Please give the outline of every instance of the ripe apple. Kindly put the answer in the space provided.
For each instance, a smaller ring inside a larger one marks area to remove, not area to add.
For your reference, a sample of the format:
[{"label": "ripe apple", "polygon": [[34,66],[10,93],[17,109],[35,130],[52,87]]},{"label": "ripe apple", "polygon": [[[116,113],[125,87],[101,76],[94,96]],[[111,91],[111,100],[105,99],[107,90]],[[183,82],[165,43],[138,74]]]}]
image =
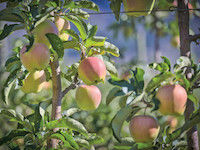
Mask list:
[{"label": "ripe apple", "polygon": [[103,61],[103,60],[100,59],[96,57],[88,57],[81,61],[80,66],[79,64],[78,71],[79,77],[85,84],[90,85],[96,84],[105,80],[106,74],[106,67]]},{"label": "ripe apple", "polygon": [[58,33],[59,33],[57,28],[55,24],[49,20],[46,20],[44,21],[37,26],[36,27],[33,31],[34,39],[36,40],[33,42],[38,43],[42,43],[46,45],[47,45],[48,49],[51,46],[46,36],[44,36],[48,33],[53,33],[58,35]]},{"label": "ripe apple", "polygon": [[68,40],[69,36],[68,34],[64,32],[64,30],[69,29],[70,29],[70,25],[69,21],[66,20],[59,16],[56,16],[55,19],[55,24],[59,31],[59,36],[61,40],[66,41]]},{"label": "ripe apple", "polygon": [[158,124],[157,120],[150,116],[144,115],[138,115],[140,116],[136,116],[131,119],[129,126],[130,133],[133,138],[135,142],[140,143],[152,142],[158,135],[160,128],[159,124]]},{"label": "ripe apple", "polygon": [[172,116],[168,116],[167,121],[166,120],[167,125],[169,125],[170,126],[169,133],[172,133],[176,128],[178,123],[178,119],[176,117]]},{"label": "ripe apple", "polygon": [[21,89],[24,93],[36,93],[40,92],[43,88],[43,83],[46,82],[46,78],[45,73],[43,70],[41,71],[30,72],[26,79],[23,81],[23,85]]},{"label": "ripe apple", "polygon": [[22,63],[26,68],[26,69],[30,71],[30,72],[36,70],[41,70],[45,68],[46,68],[49,63],[50,59],[50,52],[48,48],[45,44],[39,43],[35,43],[27,53],[26,50],[27,50],[26,45],[21,49],[20,54],[20,58]]},{"label": "ripe apple", "polygon": [[76,91],[76,102],[79,108],[83,109],[84,110],[93,110],[97,109],[97,108],[99,105],[101,101],[101,93],[99,89],[95,86],[91,85],[91,86],[86,85],[82,85],[78,87]]},{"label": "ripe apple", "polygon": [[167,85],[163,86],[157,91],[156,98],[160,101],[160,105],[159,110],[163,115],[182,115],[184,113],[186,105],[187,99],[187,93],[185,89],[180,85],[176,84],[178,85]]},{"label": "ripe apple", "polygon": [[[141,16],[145,16],[151,13],[152,10],[154,6],[155,0],[123,0],[124,8],[126,12],[133,11],[137,11],[135,12],[131,12],[126,14],[130,16],[134,16],[138,17]],[[145,11],[143,12],[136,12],[138,11]]]}]

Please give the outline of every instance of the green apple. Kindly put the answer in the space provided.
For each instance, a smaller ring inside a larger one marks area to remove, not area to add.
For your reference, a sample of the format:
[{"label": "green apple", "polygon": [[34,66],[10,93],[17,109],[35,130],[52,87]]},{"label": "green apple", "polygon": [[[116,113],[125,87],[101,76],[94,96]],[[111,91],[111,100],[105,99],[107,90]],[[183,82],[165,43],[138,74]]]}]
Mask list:
[{"label": "green apple", "polygon": [[41,71],[30,72],[26,79],[24,79],[22,88],[20,89],[25,93],[36,93],[40,92],[43,88],[43,83],[47,82],[46,81],[46,78],[45,73],[43,70]]}]

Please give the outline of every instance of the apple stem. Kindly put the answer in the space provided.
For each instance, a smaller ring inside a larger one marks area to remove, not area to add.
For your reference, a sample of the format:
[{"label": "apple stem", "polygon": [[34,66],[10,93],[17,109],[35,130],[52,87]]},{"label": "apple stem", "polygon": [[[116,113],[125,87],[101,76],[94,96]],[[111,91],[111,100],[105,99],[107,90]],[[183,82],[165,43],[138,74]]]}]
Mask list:
[{"label": "apple stem", "polygon": [[[191,40],[188,39],[190,38],[189,31],[189,13],[188,6],[189,0],[178,0],[178,10],[182,10],[184,9],[187,11],[178,11],[178,21],[180,37],[180,50],[181,56],[185,56],[189,58],[191,58],[191,50],[190,48]],[[199,146],[198,135],[197,126],[193,126],[190,130],[187,131],[187,137],[188,149],[197,150],[199,150]],[[190,115],[192,114],[194,110],[194,106],[193,102],[188,99],[187,101],[185,113],[185,120],[186,122],[190,120]],[[187,68],[186,74],[185,74],[188,80],[191,80],[191,68]]]}]

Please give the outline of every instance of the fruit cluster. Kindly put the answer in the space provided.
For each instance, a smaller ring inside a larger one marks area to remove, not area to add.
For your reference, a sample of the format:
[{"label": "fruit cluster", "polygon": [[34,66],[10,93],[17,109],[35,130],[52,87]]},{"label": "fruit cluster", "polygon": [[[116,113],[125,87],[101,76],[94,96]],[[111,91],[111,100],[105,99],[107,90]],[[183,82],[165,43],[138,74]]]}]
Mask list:
[{"label": "fruit cluster", "polygon": [[[160,87],[157,92],[156,97],[159,101],[160,102],[159,111],[164,115],[171,115],[169,116],[168,116],[167,125],[169,125],[170,129],[169,128],[169,133],[173,132],[176,128],[178,121],[176,117],[178,115],[183,115],[183,114],[185,110],[187,99],[187,93],[185,89],[180,85],[176,84],[171,84]],[[139,115],[141,116],[134,116],[131,120],[129,125],[129,129],[131,134],[133,138],[136,142],[152,142],[158,135],[160,127],[156,119],[151,116],[143,115]]]},{"label": "fruit cluster", "polygon": [[43,89],[44,89],[48,86],[49,86],[47,81],[46,83],[46,79],[44,69],[48,66],[50,59],[50,51],[51,45],[45,35],[48,33],[53,33],[59,36],[63,41],[67,41],[69,37],[69,35],[64,32],[63,31],[70,28],[70,26],[69,22],[58,16],[55,19],[55,23],[49,20],[48,19],[39,24],[32,32],[34,37],[34,43],[30,49],[26,48],[29,46],[25,45],[24,45],[20,52],[20,59],[23,65],[29,72],[28,76],[26,78],[23,82],[22,90],[26,93],[35,93],[39,92]]},{"label": "fruit cluster", "polygon": [[[68,41],[69,35],[65,31],[66,29],[70,29],[70,23],[58,15],[55,15],[55,23],[51,22],[50,20],[46,20],[39,24],[33,31],[34,39],[34,43],[30,49],[27,49],[27,45],[24,45],[20,52],[20,58],[23,65],[29,72],[28,76],[26,78],[23,82],[22,91],[26,93],[35,93],[39,92],[47,86],[46,78],[44,70],[48,65],[50,61],[50,51],[51,45],[45,35],[48,33],[53,33],[59,36],[62,41]],[[78,71],[79,78],[83,80],[86,85],[82,85],[77,88],[76,95],[76,100],[77,104],[81,109],[86,110],[92,110],[96,109],[99,105],[101,101],[101,93],[99,89],[94,85],[104,81],[106,76],[106,67],[103,61],[96,57],[89,57],[82,60],[79,66]]]}]

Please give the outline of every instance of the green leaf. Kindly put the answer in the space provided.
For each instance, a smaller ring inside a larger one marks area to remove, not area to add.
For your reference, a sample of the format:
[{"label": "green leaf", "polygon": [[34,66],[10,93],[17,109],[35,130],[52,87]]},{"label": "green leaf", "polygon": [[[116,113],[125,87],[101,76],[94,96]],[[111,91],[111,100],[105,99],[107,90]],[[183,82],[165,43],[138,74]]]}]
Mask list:
[{"label": "green leaf", "polygon": [[11,35],[9,34],[13,31],[14,27],[18,25],[19,24],[13,24],[9,25],[5,24],[3,30],[0,35],[0,40],[3,40],[5,38],[9,35]]},{"label": "green leaf", "polygon": [[163,56],[160,57],[163,59],[164,63],[166,63],[168,65],[169,69],[170,72],[171,65],[170,61],[167,57]]},{"label": "green leaf", "polygon": [[4,21],[17,22],[24,22],[24,21],[21,16],[20,16],[16,14],[20,14],[20,9],[18,8],[6,8],[0,11],[0,21]]},{"label": "green leaf", "polygon": [[33,131],[33,127],[31,123],[27,120],[24,120],[24,118],[21,114],[14,111],[15,110],[8,109],[10,110],[1,110],[0,115],[2,115],[10,119],[10,121],[18,122],[20,124],[27,130],[31,132]]},{"label": "green leaf", "polygon": [[79,36],[74,30],[70,29],[65,29],[67,30],[61,31],[67,33],[68,34],[72,37],[79,41]]},{"label": "green leaf", "polygon": [[20,123],[24,120],[23,116],[20,114],[11,109],[5,110],[6,109],[2,110],[1,109],[0,115],[2,115],[10,119],[10,121],[16,121]]},{"label": "green leaf", "polygon": [[109,83],[114,85],[117,86],[124,88],[127,88],[129,92],[130,91],[134,90],[133,87],[128,81],[124,80],[114,81],[113,79],[109,79],[108,81]]},{"label": "green leaf", "polygon": [[79,17],[83,19],[88,19],[90,16],[87,12],[82,10],[83,9],[75,8],[73,10],[72,8],[69,14],[78,16]]},{"label": "green leaf", "polygon": [[5,64],[6,70],[8,72],[12,72],[17,71],[21,69],[21,65],[22,65],[20,60],[16,55],[14,56],[13,56],[8,59],[7,60]]},{"label": "green leaf", "polygon": [[175,77],[173,76],[175,75],[170,72],[165,72],[167,73],[157,75],[151,79],[151,80],[147,85],[145,89],[145,93],[146,91],[147,93],[152,91],[156,89],[162,82],[170,78]]},{"label": "green leaf", "polygon": [[89,0],[82,0],[80,1],[75,1],[74,3],[77,8],[81,8],[88,9],[96,11],[99,11],[99,9],[98,5],[97,5],[93,2]]},{"label": "green leaf", "polygon": [[48,39],[53,48],[57,53],[59,58],[62,58],[64,55],[64,48],[62,40],[55,34],[53,33],[47,33],[46,36]]},{"label": "green leaf", "polygon": [[120,96],[119,103],[120,108],[122,108],[126,106],[127,102],[128,99],[131,98],[130,94],[127,94],[125,95],[121,97]]},{"label": "green leaf", "polygon": [[87,39],[85,45],[86,49],[87,48],[94,46],[104,46],[105,40],[107,38],[98,36],[94,36],[92,37]]},{"label": "green leaf", "polygon": [[119,20],[121,6],[122,0],[108,0],[111,1],[110,6],[110,7],[115,15],[116,20]]},{"label": "green leaf", "polygon": [[124,150],[130,150],[133,146],[135,143],[132,138],[133,137],[128,137],[124,138],[121,138],[121,143],[115,143],[114,147],[115,149]]},{"label": "green leaf", "polygon": [[67,142],[69,142],[70,145],[74,148],[78,150],[79,150],[79,146],[74,139],[72,135],[69,134],[65,131],[60,133],[62,133],[62,134],[65,138]]},{"label": "green leaf", "polygon": [[104,51],[113,55],[114,56],[119,57],[120,56],[119,51],[119,49],[114,45],[110,43],[105,41],[104,46],[94,46],[95,49],[97,49],[97,51]]},{"label": "green leaf", "polygon": [[81,109],[77,108],[69,108],[69,109],[63,112],[62,114],[63,116],[67,116],[67,117],[71,116],[76,113],[81,111]]},{"label": "green leaf", "polygon": [[195,106],[198,106],[199,100],[194,94],[188,94],[188,99],[189,99],[193,102]]},{"label": "green leaf", "polygon": [[74,49],[79,51],[80,49],[80,45],[79,41],[75,40],[70,40],[72,41],[66,41],[63,43],[64,49]]},{"label": "green leaf", "polygon": [[188,80],[187,79],[185,75],[183,74],[176,74],[176,80],[181,81],[181,84],[183,84],[183,87],[184,85],[187,91],[190,87],[190,81]]},{"label": "green leaf", "polygon": [[97,25],[92,26],[94,25],[92,25],[89,30],[88,37],[89,38],[91,38],[96,35],[98,27],[97,26]]},{"label": "green leaf", "polygon": [[104,142],[104,139],[102,137],[98,136],[95,134],[89,134],[87,140],[87,141],[91,144],[89,145],[100,144]]},{"label": "green leaf", "polygon": [[38,132],[42,126],[43,125],[42,122],[42,117],[40,113],[40,104],[37,104],[39,105],[35,108],[34,119],[34,127],[36,132]]},{"label": "green leaf", "polygon": [[112,63],[108,61],[104,60],[104,62],[106,66],[106,70],[112,75],[117,76],[118,74],[118,72],[116,68],[113,63]]},{"label": "green leaf", "polygon": [[15,78],[16,80],[18,70],[16,70],[14,71],[13,72],[9,74],[8,78],[6,80],[6,82],[5,82],[1,92],[2,96],[2,99],[4,103],[5,101],[5,104],[8,98],[9,93],[11,89],[12,85],[9,85],[13,83],[14,85]]},{"label": "green leaf", "polygon": [[143,91],[144,85],[144,70],[140,68],[136,68],[135,70],[131,70],[133,74],[133,78],[131,79],[131,83],[133,86],[133,88],[139,92]]},{"label": "green leaf", "polygon": [[115,95],[119,92],[121,92],[121,88],[117,87],[115,87],[111,89],[106,98],[106,104],[109,105],[117,96]]},{"label": "green leaf", "polygon": [[188,57],[184,56],[181,56],[177,61],[177,62],[174,66],[174,71],[177,72],[181,70],[185,67],[191,66],[191,61]]},{"label": "green leaf", "polygon": [[49,137],[52,139],[57,139],[61,140],[64,144],[63,147],[68,148],[73,148],[68,141],[66,141],[64,136],[63,135],[59,133],[54,133],[56,134],[53,134]]},{"label": "green leaf", "polygon": [[77,137],[75,137],[75,141],[82,147],[84,147],[89,149],[90,147],[90,145],[88,141],[84,139]]},{"label": "green leaf", "polygon": [[45,5],[48,7],[52,7],[56,8],[57,7],[57,3],[52,1],[47,1],[47,3]]},{"label": "green leaf", "polygon": [[10,142],[11,142],[11,140],[17,137],[24,137],[26,134],[31,133],[23,129],[19,129],[17,130],[13,130],[10,132],[5,136],[0,138],[0,145]]},{"label": "green leaf", "polygon": [[78,121],[68,117],[64,118],[62,118],[58,120],[54,120],[49,122],[46,126],[48,129],[61,128],[69,128],[71,129],[79,132],[86,136],[87,135],[87,131],[83,125],[79,122]]},{"label": "green leaf", "polygon": [[87,37],[87,33],[88,31],[86,23],[80,18],[77,17],[73,15],[66,15],[68,16],[64,16],[64,20],[65,19],[71,22],[76,26],[80,33],[82,39],[85,40]]},{"label": "green leaf", "polygon": [[120,143],[121,141],[121,137],[120,135],[122,126],[124,122],[131,114],[133,115],[139,111],[141,109],[137,106],[128,106],[124,108],[123,108],[119,111],[117,113],[112,120],[111,123],[112,128],[114,136]]}]

